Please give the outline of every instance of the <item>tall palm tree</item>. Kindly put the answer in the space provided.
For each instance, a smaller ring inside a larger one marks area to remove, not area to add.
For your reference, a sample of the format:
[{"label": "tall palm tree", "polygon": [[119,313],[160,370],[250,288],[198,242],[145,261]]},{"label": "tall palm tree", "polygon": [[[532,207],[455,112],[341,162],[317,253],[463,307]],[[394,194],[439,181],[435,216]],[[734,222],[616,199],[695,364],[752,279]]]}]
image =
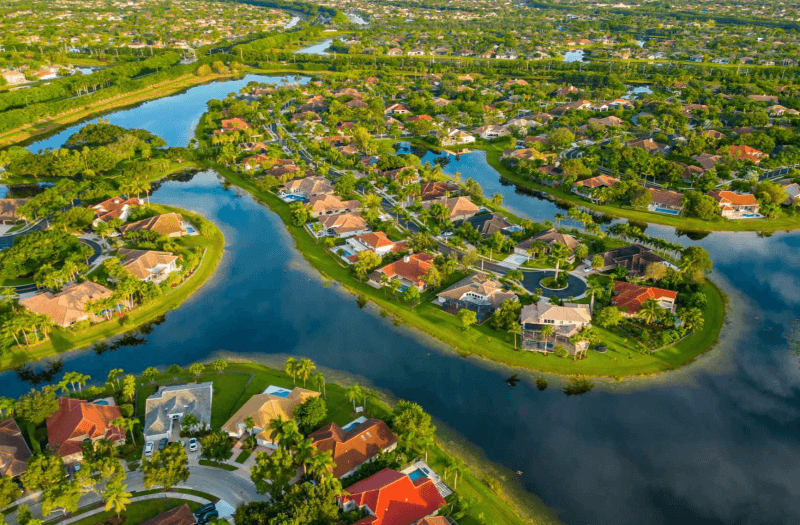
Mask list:
[{"label": "tall palm tree", "polygon": [[4,418],[8,418],[14,415],[16,408],[16,400],[10,398],[2,397],[0,400],[0,415]]},{"label": "tall palm tree", "polygon": [[663,310],[655,299],[649,298],[643,302],[638,314],[638,316],[644,320],[648,324],[650,324],[661,317]]},{"label": "tall palm tree", "polygon": [[287,425],[288,421],[283,418],[280,414],[279,414],[269,422],[268,427],[271,432],[271,438],[274,443],[281,443],[287,431]]},{"label": "tall palm tree", "polygon": [[296,385],[296,381],[298,373],[298,368],[299,364],[295,358],[291,357],[286,359],[284,371],[293,379],[293,384]]},{"label": "tall palm tree", "polygon": [[313,440],[309,439],[302,439],[296,444],[294,456],[296,463],[302,466],[304,475],[307,474],[307,468],[312,462],[317,449],[313,444]]},{"label": "tall palm tree", "polygon": [[345,392],[347,399],[353,403],[353,408],[355,412],[356,407],[355,403],[357,399],[363,398],[363,388],[359,385],[355,384],[348,387]]},{"label": "tall palm tree", "polygon": [[554,330],[553,326],[551,326],[547,325],[542,328],[541,331],[545,341],[544,351],[546,355],[548,351],[547,346],[549,338],[554,334]]},{"label": "tall palm tree", "polygon": [[131,502],[132,493],[128,492],[127,489],[128,485],[123,483],[122,481],[125,477],[115,477],[112,481],[107,484],[104,492],[105,506],[106,511],[114,510],[118,517],[127,507]]},{"label": "tall palm tree", "polygon": [[324,452],[318,452],[313,455],[309,465],[309,469],[313,476],[319,480],[326,478],[332,477],[332,470],[336,464],[333,459],[331,450]]},{"label": "tall palm tree", "polygon": [[316,372],[314,375],[315,380],[316,380],[319,391],[323,396],[323,398],[326,398],[326,390],[325,385],[326,387],[324,375],[320,372]]},{"label": "tall palm tree", "polygon": [[304,358],[299,361],[297,371],[298,378],[303,379],[303,387],[305,388],[307,379],[311,376],[316,367],[312,360],[307,358]]},{"label": "tall palm tree", "polygon": [[596,293],[597,294],[605,292],[605,287],[599,282],[595,279],[587,280],[588,286],[588,290],[590,293],[590,313],[594,314],[594,307]]},{"label": "tall palm tree", "polygon": [[550,248],[550,258],[554,261],[556,266],[555,271],[555,279],[557,279],[560,271],[560,265],[565,262],[572,255],[568,247],[562,243],[556,241]]},{"label": "tall palm tree", "polygon": [[508,330],[513,335],[514,341],[514,349],[517,350],[517,335],[523,334],[522,333],[522,326],[516,322],[514,322]]}]

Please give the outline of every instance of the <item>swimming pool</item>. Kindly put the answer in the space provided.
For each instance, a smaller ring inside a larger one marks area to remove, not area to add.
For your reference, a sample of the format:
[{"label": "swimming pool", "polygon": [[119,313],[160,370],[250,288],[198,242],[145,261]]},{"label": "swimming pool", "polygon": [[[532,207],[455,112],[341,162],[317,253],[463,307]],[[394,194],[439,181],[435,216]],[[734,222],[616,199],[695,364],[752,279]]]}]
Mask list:
[{"label": "swimming pool", "polygon": [[263,394],[269,394],[274,395],[278,397],[287,398],[291,394],[291,390],[280,387],[273,385],[271,385],[264,390]]},{"label": "swimming pool", "polygon": [[762,215],[757,213],[744,213],[739,215],[742,218],[762,218]]},{"label": "swimming pool", "polygon": [[98,400],[93,402],[93,404],[97,405],[101,405],[105,406],[109,405],[108,401],[104,400]]},{"label": "swimming pool", "polygon": [[680,212],[678,210],[674,210],[670,209],[656,207],[654,210],[655,212],[660,213],[672,215],[678,216]]},{"label": "swimming pool", "polygon": [[186,225],[187,234],[192,235],[196,233],[196,231],[194,227],[189,225]]},{"label": "swimming pool", "polygon": [[414,481],[420,478],[424,477],[428,477],[426,473],[421,469],[417,469],[409,473],[408,475],[411,481]]},{"label": "swimming pool", "polygon": [[286,202],[290,202],[305,201],[307,200],[304,196],[300,195],[292,194],[285,194],[280,198]]}]

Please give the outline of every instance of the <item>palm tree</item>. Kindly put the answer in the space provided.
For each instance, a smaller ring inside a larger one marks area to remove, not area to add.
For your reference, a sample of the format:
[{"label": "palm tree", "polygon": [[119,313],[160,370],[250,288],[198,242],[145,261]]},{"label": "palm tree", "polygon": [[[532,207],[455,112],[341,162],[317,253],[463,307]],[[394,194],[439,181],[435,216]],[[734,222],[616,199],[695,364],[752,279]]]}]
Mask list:
[{"label": "palm tree", "polygon": [[702,329],[704,322],[703,312],[697,308],[687,308],[679,311],[678,313],[678,317],[686,329],[693,331]]},{"label": "palm tree", "polygon": [[378,395],[376,391],[368,388],[363,388],[363,400],[365,411],[369,401],[370,402],[378,401]]},{"label": "palm tree", "polygon": [[590,313],[594,314],[594,305],[596,293],[597,294],[605,292],[605,288],[600,282],[595,279],[587,280],[588,286],[588,290],[590,293]]},{"label": "palm tree", "polygon": [[149,367],[142,372],[142,377],[147,380],[151,384],[153,384],[156,376],[158,375],[158,370],[154,367]]},{"label": "palm tree", "polygon": [[298,368],[299,364],[295,358],[290,357],[285,360],[285,366],[284,371],[293,379],[293,383],[296,387],[296,381],[298,374]]},{"label": "palm tree", "polygon": [[307,379],[311,376],[313,372],[316,368],[316,366],[311,359],[304,358],[299,361],[297,369],[297,377],[303,380],[303,387],[305,388]]},{"label": "palm tree", "polygon": [[323,398],[326,398],[326,387],[324,375],[320,371],[313,375],[315,380],[316,380],[319,391],[323,396]]},{"label": "palm tree", "polygon": [[140,424],[139,420],[135,418],[129,418],[119,417],[121,418],[116,418],[111,421],[111,424],[120,428],[126,433],[130,433],[132,442],[135,446],[134,428]]},{"label": "palm tree", "polygon": [[313,440],[309,439],[301,439],[296,445],[294,457],[296,463],[302,466],[304,475],[307,474],[307,467],[312,463],[312,459],[317,449],[313,444]]},{"label": "palm tree", "polygon": [[325,478],[332,477],[332,470],[336,464],[333,459],[331,450],[324,452],[318,452],[313,455],[309,465],[309,469],[314,476],[319,480]]},{"label": "palm tree", "polygon": [[517,335],[522,334],[522,327],[519,323],[514,322],[508,330],[509,332],[513,334],[514,342],[514,349],[517,350]]},{"label": "palm tree", "polygon": [[119,378],[124,372],[124,370],[120,368],[116,368],[109,371],[107,381],[107,383],[114,384],[115,382],[118,388],[119,386]]},{"label": "palm tree", "polygon": [[268,423],[268,428],[271,432],[271,438],[273,442],[278,443],[282,442],[283,439],[286,434],[288,421],[283,418],[280,414],[279,414]]},{"label": "palm tree", "polygon": [[555,273],[555,278],[557,281],[560,270],[560,265],[568,259],[571,255],[569,248],[565,245],[559,242],[555,242],[550,248],[550,256],[556,264]]},{"label": "palm tree", "polygon": [[4,397],[0,398],[0,416],[4,418],[8,418],[14,415],[16,408],[16,400]]},{"label": "palm tree", "polygon": [[127,491],[128,484],[121,483],[124,477],[115,478],[107,484],[104,492],[105,504],[105,510],[109,512],[112,508],[116,513],[118,517],[127,507],[131,502],[131,493]]},{"label": "palm tree", "polygon": [[556,228],[558,228],[560,224],[560,222],[564,219],[564,215],[563,214],[559,212],[554,215],[554,219]]},{"label": "palm tree", "polygon": [[363,388],[359,385],[355,384],[350,386],[346,390],[346,395],[347,399],[353,403],[353,408],[355,412],[356,407],[355,403],[357,399],[362,399],[364,395]]},{"label": "palm tree", "polygon": [[77,373],[76,378],[75,380],[78,386],[80,394],[81,392],[82,394],[82,386],[86,386],[87,382],[91,380],[91,376],[84,374]]},{"label": "palm tree", "polygon": [[545,354],[547,354],[547,349],[548,339],[554,334],[554,330],[553,326],[546,325],[541,330],[545,342],[544,349]]},{"label": "palm tree", "polygon": [[199,363],[195,363],[189,366],[189,372],[196,378],[194,379],[198,379],[203,372],[205,368],[203,364]]},{"label": "palm tree", "polygon": [[650,324],[661,317],[663,310],[655,299],[649,298],[644,301],[637,315],[641,318],[648,324]]}]

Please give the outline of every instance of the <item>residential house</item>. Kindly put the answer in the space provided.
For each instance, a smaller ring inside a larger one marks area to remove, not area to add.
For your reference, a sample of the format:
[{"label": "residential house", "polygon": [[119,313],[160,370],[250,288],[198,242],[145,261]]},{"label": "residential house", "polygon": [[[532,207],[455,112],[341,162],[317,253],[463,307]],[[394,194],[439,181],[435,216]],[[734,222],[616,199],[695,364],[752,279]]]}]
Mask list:
[{"label": "residential house", "polygon": [[388,280],[399,280],[403,289],[411,286],[416,287],[419,291],[423,291],[427,286],[424,277],[430,268],[434,266],[433,260],[434,258],[430,255],[422,253],[414,253],[406,256],[399,260],[393,262],[373,272],[370,276],[370,284],[375,287],[380,288],[383,284],[382,280],[385,276]]},{"label": "residential house", "polygon": [[420,182],[419,170],[414,166],[406,166],[404,167],[385,171],[381,173],[381,176],[386,178],[392,181],[396,181],[403,186]]},{"label": "residential house", "polygon": [[327,236],[344,238],[362,234],[369,232],[369,227],[364,218],[358,213],[341,213],[343,214],[321,216],[318,220],[322,227],[316,234],[317,237],[323,237]]},{"label": "residential house", "polygon": [[435,485],[433,480],[424,475],[413,480],[408,475],[389,469],[385,469],[347,488],[344,494],[338,496],[339,505],[345,513],[358,509],[366,511],[368,516],[358,521],[354,525],[413,525],[422,519],[436,514],[446,503]]},{"label": "residential house", "polygon": [[630,109],[634,107],[634,104],[629,100],[622,98],[619,98],[606,102],[607,107],[612,110],[623,109]]},{"label": "residential house", "polygon": [[731,145],[728,150],[729,154],[735,159],[740,160],[750,161],[756,164],[760,163],[763,158],[768,157],[768,154],[746,145]]},{"label": "residential house", "polygon": [[572,192],[592,201],[593,199],[593,193],[595,189],[605,187],[612,187],[619,183],[619,180],[613,177],[606,175],[600,175],[576,182],[572,188]]},{"label": "residential house", "polygon": [[122,417],[121,409],[115,405],[104,405],[91,403],[85,400],[63,397],[58,399],[58,410],[46,420],[48,439],[48,447],[61,457],[67,464],[80,461],[83,456],[82,446],[84,442],[95,442],[102,439],[109,441],[116,445],[125,444],[125,432],[122,428],[112,425],[112,421]]},{"label": "residential house", "polygon": [[27,466],[27,462],[32,455],[31,451],[22,435],[19,427],[14,419],[10,419],[0,420],[0,477],[6,477],[15,478],[21,475],[25,472]]},{"label": "residential house", "polygon": [[244,151],[258,153],[266,153],[268,147],[265,143],[261,142],[245,142],[238,145]]},{"label": "residential house", "polygon": [[674,314],[675,313],[677,292],[663,289],[655,287],[643,286],[631,283],[619,281],[614,281],[614,293],[611,299],[613,304],[617,307],[624,316],[636,316],[642,305],[647,299],[652,299],[656,300],[661,308],[669,311]]},{"label": "residential house", "polygon": [[713,130],[707,130],[702,133],[703,136],[715,140],[720,140],[725,138],[724,134],[718,131],[711,129]]},{"label": "residential house", "polygon": [[492,213],[483,213],[469,218],[455,225],[456,227],[460,227],[463,223],[468,223],[484,237],[488,237],[498,232],[509,234],[514,225],[507,220],[499,213],[494,212]]},{"label": "residential house", "polygon": [[448,181],[435,181],[424,183],[420,186],[420,196],[423,201],[435,200],[444,198],[446,196],[459,194],[461,188],[458,184]]},{"label": "residential house", "polygon": [[501,304],[508,300],[518,300],[517,294],[507,290],[496,278],[490,278],[485,272],[476,272],[461,280],[438,294],[435,303],[441,306],[443,310],[453,315],[463,308],[475,312],[479,323],[488,319]]},{"label": "residential house", "polygon": [[793,182],[790,180],[778,182],[783,186],[787,193],[787,199],[784,203],[784,205],[793,205],[797,202],[800,197],[800,184]]},{"label": "residential house", "polygon": [[[529,251],[534,244],[540,242],[545,243],[545,253],[549,253],[553,246],[557,243],[563,244],[572,252],[581,243],[571,235],[562,233],[553,228],[552,229],[542,232],[528,239],[522,241],[516,245],[514,250],[516,254],[528,257],[530,257]],[[572,257],[569,262],[575,259]]]},{"label": "residential house", "polygon": [[120,264],[134,275],[139,280],[159,284],[168,278],[172,274],[179,270],[179,268],[176,263],[178,257],[169,252],[121,248],[116,255],[121,259]]},{"label": "residential house", "polygon": [[[648,266],[654,263],[659,263],[671,266],[667,261],[644,246],[637,244],[630,245],[608,251],[599,255],[603,258],[603,268],[593,268],[599,271],[607,271],[619,267],[625,267],[628,271],[628,275],[635,277],[640,277],[644,275]],[[587,264],[590,264],[590,260],[586,260]]]},{"label": "residential house", "polygon": [[311,216],[315,218],[322,216],[348,213],[360,210],[362,204],[357,200],[342,201],[338,196],[331,194],[324,194],[311,197],[308,204],[311,208]]},{"label": "residential house", "polygon": [[733,219],[760,218],[759,210],[760,206],[756,198],[753,194],[745,194],[724,190],[707,192],[708,194],[717,201],[721,209],[721,215],[726,218]]},{"label": "residential house", "polygon": [[451,129],[441,137],[440,142],[442,146],[459,145],[470,144],[475,142],[475,136],[458,129]]},{"label": "residential house", "polygon": [[297,195],[309,198],[334,193],[334,186],[327,178],[319,176],[309,176],[301,179],[295,179],[284,184],[282,190],[282,194]]},{"label": "residential house", "polygon": [[0,224],[6,225],[7,224],[13,224],[20,220],[23,217],[20,217],[18,211],[20,207],[27,203],[31,199],[0,199]]},{"label": "residential house", "polygon": [[489,140],[510,135],[511,133],[505,126],[489,125],[485,125],[472,130],[473,135],[478,135],[481,139]]},{"label": "residential house", "polygon": [[389,253],[402,251],[408,249],[406,241],[395,242],[388,238],[384,232],[379,231],[377,232],[371,232],[351,237],[347,239],[346,244],[353,252],[358,253],[365,250],[370,250],[381,256],[385,255]]},{"label": "residential house", "polygon": [[774,104],[778,104],[779,100],[778,96],[770,95],[749,95],[750,100],[757,102],[762,102]]},{"label": "residential house", "polygon": [[591,118],[588,120],[588,124],[593,124],[602,126],[607,127],[618,127],[623,125],[624,121],[618,117],[612,115],[599,119],[597,118]]},{"label": "residential house", "polygon": [[271,386],[263,393],[253,396],[222,426],[222,430],[235,438],[242,438],[247,432],[247,418],[252,418],[254,426],[250,433],[255,436],[259,445],[277,449],[278,444],[273,437],[273,433],[269,426],[271,421],[279,417],[285,420],[291,420],[295,408],[310,399],[322,395],[317,392],[298,387],[294,387],[291,391],[279,387]]},{"label": "residential house", "polygon": [[502,159],[511,161],[513,163],[517,163],[522,160],[530,161],[535,160],[540,160],[549,161],[556,156],[550,153],[543,153],[535,148],[524,148],[520,149],[505,149],[502,155]]},{"label": "residential house", "polygon": [[[576,346],[569,339],[579,332],[581,328],[591,326],[592,318],[589,305],[584,304],[566,303],[562,306],[550,304],[546,299],[538,302],[523,306],[520,316],[520,321],[523,330],[522,339],[522,347],[527,350],[546,352],[545,353],[554,351],[555,346],[560,345],[573,353],[577,350],[583,350],[587,343],[583,342]],[[542,333],[543,326],[553,326],[553,334],[546,339]]]},{"label": "residential house", "polygon": [[79,322],[87,320],[98,321],[102,318],[85,311],[87,303],[109,298],[112,296],[112,291],[92,281],[68,284],[58,293],[54,295],[50,292],[45,292],[19,301],[20,305],[33,313],[50,317],[55,324],[65,328]]},{"label": "residential house", "polygon": [[[479,213],[480,209],[467,197],[453,197],[438,202],[442,204],[449,210],[449,218],[451,221],[464,220],[469,218]],[[425,201],[421,204],[425,209],[430,209],[434,201]]]},{"label": "residential house", "polygon": [[655,152],[660,153],[667,154],[672,148],[668,145],[659,143],[652,140],[653,139],[643,139],[631,141],[626,144],[629,147],[642,149],[647,152],[651,154]]},{"label": "residential house", "polygon": [[171,437],[173,432],[181,428],[182,421],[186,416],[191,415],[197,419],[199,428],[210,428],[211,420],[213,393],[213,382],[205,382],[164,387],[160,387],[158,391],[145,400],[145,423],[143,429],[145,440],[154,441]]},{"label": "residential house", "polygon": [[692,159],[698,162],[703,169],[704,170],[709,170],[715,167],[715,165],[721,161],[722,157],[719,155],[715,155],[704,152],[698,155],[692,156]]},{"label": "residential house", "polygon": [[649,211],[674,215],[679,215],[683,209],[683,194],[670,190],[662,190],[653,188],[649,188],[652,198],[651,203],[648,207]]},{"label": "residential house", "polygon": [[181,214],[177,213],[166,213],[121,226],[120,231],[124,234],[129,232],[142,231],[155,231],[171,238],[181,237],[190,234],[188,227]]},{"label": "residential house", "polygon": [[18,71],[12,71],[4,71],[0,74],[5,80],[7,85],[12,86],[21,84],[27,82],[27,80],[24,74]]},{"label": "residential house", "polygon": [[222,119],[221,124],[222,128],[214,131],[214,134],[221,134],[238,131],[243,131],[249,128],[249,124],[241,118],[236,117],[229,119]]},{"label": "residential house", "polygon": [[127,221],[130,214],[131,208],[142,205],[142,200],[135,198],[124,199],[121,197],[117,196],[94,205],[88,207],[95,212],[95,218],[92,224],[94,228],[101,222],[108,222],[114,219],[119,219],[123,222]]},{"label": "residential house", "polygon": [[384,115],[389,115],[393,116],[398,115],[405,115],[413,113],[408,107],[401,103],[396,103],[388,106],[384,111]]},{"label": "residential house", "polygon": [[197,519],[187,503],[184,504],[169,510],[141,523],[140,525],[197,525]]},{"label": "residential house", "polygon": [[397,438],[384,421],[376,419],[367,419],[360,422],[354,422],[346,426],[344,430],[335,423],[331,423],[308,435],[309,438],[313,440],[312,444],[322,453],[331,452],[335,465],[332,471],[334,478],[344,478],[353,474],[364,464],[372,461],[382,453],[391,452],[397,448]]}]

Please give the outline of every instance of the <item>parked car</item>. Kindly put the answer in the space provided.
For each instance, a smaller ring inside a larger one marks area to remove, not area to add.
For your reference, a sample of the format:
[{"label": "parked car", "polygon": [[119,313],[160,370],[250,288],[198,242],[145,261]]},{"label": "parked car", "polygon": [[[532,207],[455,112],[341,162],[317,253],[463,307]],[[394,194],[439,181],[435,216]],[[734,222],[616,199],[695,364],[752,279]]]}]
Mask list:
[{"label": "parked car", "polygon": [[154,444],[152,441],[148,441],[145,446],[145,455],[149,456],[153,454],[154,448]]},{"label": "parked car", "polygon": [[205,514],[198,518],[198,525],[204,525],[219,518],[219,513],[216,509]]},{"label": "parked car", "polygon": [[160,440],[158,447],[159,450],[163,450],[167,445],[168,443],[168,439],[166,438],[164,438]]},{"label": "parked car", "polygon": [[199,443],[197,439],[195,438],[190,438],[188,444],[188,449],[190,452],[194,452],[198,450],[199,448]]},{"label": "parked car", "polygon": [[212,502],[204,505],[200,507],[194,512],[195,516],[200,516],[212,510],[215,510],[215,503]]}]

